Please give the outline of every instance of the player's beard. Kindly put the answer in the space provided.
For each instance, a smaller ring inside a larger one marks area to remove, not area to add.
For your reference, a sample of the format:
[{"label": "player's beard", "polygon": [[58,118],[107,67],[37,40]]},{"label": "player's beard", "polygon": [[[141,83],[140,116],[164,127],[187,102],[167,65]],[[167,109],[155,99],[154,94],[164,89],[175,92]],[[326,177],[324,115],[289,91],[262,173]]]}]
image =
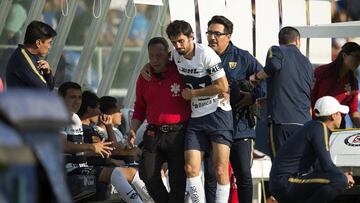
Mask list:
[{"label": "player's beard", "polygon": [[177,49],[177,51],[179,54],[180,55],[185,55],[186,53],[185,49]]}]

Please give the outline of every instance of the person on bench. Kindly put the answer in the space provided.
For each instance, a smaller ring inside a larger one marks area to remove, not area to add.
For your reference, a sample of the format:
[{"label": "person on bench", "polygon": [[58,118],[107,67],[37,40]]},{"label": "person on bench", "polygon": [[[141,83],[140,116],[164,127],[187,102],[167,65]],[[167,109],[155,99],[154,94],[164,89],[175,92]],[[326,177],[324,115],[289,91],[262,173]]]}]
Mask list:
[{"label": "person on bench", "polygon": [[[116,98],[109,96],[104,96],[100,98],[100,108],[101,114],[99,117],[99,121],[95,128],[98,133],[101,137],[113,142],[116,149],[111,154],[120,157],[124,157],[127,162],[139,161],[141,157],[142,151],[137,147],[130,148],[128,145],[127,138],[118,128],[121,124],[122,114],[118,106]],[[113,133],[109,132],[107,131],[113,131]]]},{"label": "person on bench", "polygon": [[[113,149],[111,146],[112,142],[106,142],[105,139],[95,143],[84,143],[83,138],[83,130],[81,121],[79,117],[76,113],[79,109],[82,103],[82,98],[81,87],[79,84],[72,82],[64,82],[59,88],[58,93],[64,100],[66,106],[71,114],[73,123],[69,126],[62,130],[60,134],[63,136],[64,144],[64,153],[73,158],[85,160],[84,156],[93,156],[97,155],[106,158],[110,156]],[[91,174],[95,168],[97,181],[107,184],[112,184],[120,195],[126,202],[135,203],[139,203],[143,202],[137,193],[129,183],[130,179],[132,184],[136,189],[141,189],[145,187],[143,182],[140,179],[136,172],[136,169],[115,167],[109,167],[97,166],[95,167],[89,166],[85,161],[81,163],[67,163],[65,167],[68,175],[77,175],[75,174],[86,175]],[[135,174],[132,178],[130,173],[124,171],[131,172]]]}]

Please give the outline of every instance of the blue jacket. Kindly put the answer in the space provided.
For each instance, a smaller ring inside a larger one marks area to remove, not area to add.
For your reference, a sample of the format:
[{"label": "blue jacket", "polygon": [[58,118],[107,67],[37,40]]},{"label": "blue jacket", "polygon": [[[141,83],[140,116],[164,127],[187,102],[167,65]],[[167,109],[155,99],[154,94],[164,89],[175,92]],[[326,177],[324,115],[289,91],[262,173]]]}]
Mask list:
[{"label": "blue jacket", "polygon": [[[262,66],[249,52],[241,49],[235,46],[230,42],[224,53],[219,57],[221,57],[222,65],[226,73],[227,78],[230,84],[234,80],[239,80],[246,79],[248,80],[251,75],[261,70]],[[247,121],[244,117],[240,118],[234,115],[234,132],[233,139],[246,138],[255,138],[255,130],[250,128]],[[257,86],[251,94],[254,102],[258,98],[265,96],[265,82],[261,82],[261,84]]]},{"label": "blue jacket", "polygon": [[312,66],[310,62],[300,51],[295,45],[284,45],[280,46],[274,46],[269,49],[264,70],[270,77],[267,80],[267,96],[268,114],[275,124],[292,123],[303,124],[311,119],[310,112],[310,93],[312,88],[314,75]]},{"label": "blue jacket", "polygon": [[[319,166],[317,172],[328,173],[342,173],[334,164],[331,159],[328,140],[331,133],[324,123],[314,120],[310,120],[298,132],[288,139],[278,152],[273,162],[270,175],[270,182],[281,183],[283,179],[288,183],[288,177],[292,177],[297,174],[305,174],[311,172],[315,163],[318,162]],[[281,177],[287,177],[284,179]]]},{"label": "blue jacket", "polygon": [[40,58],[37,56],[32,54],[25,49],[23,45],[19,45],[17,49],[13,53],[10,58],[7,65],[6,72],[6,82],[8,88],[16,88],[14,87],[23,88],[31,88],[51,90],[54,88],[54,78],[51,73],[49,74],[41,74],[38,68],[37,62]]}]

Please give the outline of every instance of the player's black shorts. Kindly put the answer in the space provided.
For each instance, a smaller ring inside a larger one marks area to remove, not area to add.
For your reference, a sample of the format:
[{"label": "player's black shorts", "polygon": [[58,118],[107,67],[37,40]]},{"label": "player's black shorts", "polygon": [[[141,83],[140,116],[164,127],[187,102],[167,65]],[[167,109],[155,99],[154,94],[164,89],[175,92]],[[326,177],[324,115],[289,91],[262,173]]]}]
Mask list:
[{"label": "player's black shorts", "polygon": [[185,150],[189,150],[193,149],[208,152],[211,150],[211,142],[219,143],[224,144],[230,147],[232,142],[233,122],[232,111],[225,111],[220,108],[216,108],[218,109],[214,112],[204,116],[195,118],[190,118],[188,126],[185,137]]}]

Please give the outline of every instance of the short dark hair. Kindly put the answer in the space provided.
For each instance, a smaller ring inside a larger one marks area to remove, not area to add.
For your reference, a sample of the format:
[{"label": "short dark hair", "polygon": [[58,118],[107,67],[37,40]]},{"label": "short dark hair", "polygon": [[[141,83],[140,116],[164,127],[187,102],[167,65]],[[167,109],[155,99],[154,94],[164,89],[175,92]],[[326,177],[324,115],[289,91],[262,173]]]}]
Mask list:
[{"label": "short dark hair", "polygon": [[109,114],[114,113],[110,111],[114,109],[118,110],[117,101],[118,100],[114,97],[110,96],[104,96],[100,98],[100,108],[101,112],[105,114]]},{"label": "short dark hair", "polygon": [[88,107],[95,108],[98,104],[99,106],[99,97],[93,92],[87,90],[82,93],[82,100],[81,105],[77,113],[79,117],[82,117],[86,111]]},{"label": "short dark hair", "polygon": [[55,37],[57,33],[56,32],[52,27],[47,24],[40,21],[32,21],[27,27],[24,40],[24,44],[33,44],[39,39],[42,41]]},{"label": "short dark hair", "polygon": [[150,40],[148,43],[148,49],[151,45],[158,44],[162,44],[167,52],[169,50],[169,46],[165,38],[161,37],[155,37],[151,39]]},{"label": "short dark hair", "polygon": [[224,32],[228,34],[232,34],[233,32],[233,24],[230,20],[223,16],[219,15],[216,15],[211,18],[211,20],[207,23],[208,27],[212,24],[222,24],[224,27]]},{"label": "short dark hair", "polygon": [[185,36],[190,37],[193,32],[193,31],[190,24],[188,22],[181,20],[175,20],[168,25],[166,29],[166,32],[168,36],[168,38],[175,37],[179,36],[180,34],[184,34]]},{"label": "short dark hair", "polygon": [[81,91],[81,86],[77,83],[69,81],[67,82],[62,83],[58,89],[58,93],[61,97],[65,98],[66,94],[68,89],[76,89]]},{"label": "short dark hair", "polygon": [[299,32],[296,28],[288,26],[287,27],[283,27],[279,32],[278,36],[279,44],[281,45],[285,45],[290,44],[294,42],[295,42],[297,37],[300,37],[300,33]]}]

